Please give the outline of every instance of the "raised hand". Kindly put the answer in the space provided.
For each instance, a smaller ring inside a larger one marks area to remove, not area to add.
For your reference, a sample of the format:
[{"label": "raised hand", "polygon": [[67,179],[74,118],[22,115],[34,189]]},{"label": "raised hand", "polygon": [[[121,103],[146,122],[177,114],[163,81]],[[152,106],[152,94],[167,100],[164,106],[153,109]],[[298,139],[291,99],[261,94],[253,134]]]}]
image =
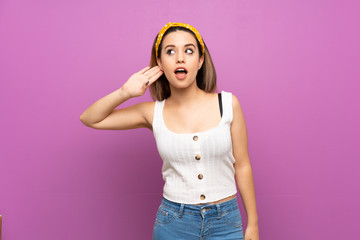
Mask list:
[{"label": "raised hand", "polygon": [[142,96],[145,92],[148,86],[149,86],[154,82],[163,74],[163,70],[160,70],[159,66],[155,66],[151,68],[148,66],[138,72],[134,73],[125,83],[121,88],[126,92],[129,97],[135,97]]}]

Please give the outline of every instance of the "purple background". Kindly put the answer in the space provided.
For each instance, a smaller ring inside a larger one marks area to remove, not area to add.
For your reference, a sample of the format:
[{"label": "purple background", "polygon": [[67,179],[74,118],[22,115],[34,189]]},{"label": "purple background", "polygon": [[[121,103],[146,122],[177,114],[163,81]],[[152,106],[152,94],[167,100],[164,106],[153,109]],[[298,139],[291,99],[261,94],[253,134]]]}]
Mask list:
[{"label": "purple background", "polygon": [[[249,152],[254,174],[259,221],[260,239],[280,240],[325,239],[360,239],[358,228],[360,213],[359,200],[359,142],[359,70],[360,22],[358,1],[300,0],[292,1],[284,0],[168,1],[89,1],[1,0],[0,5],[0,101],[1,109],[0,213],[3,217],[3,240],[150,239],[156,212],[161,200],[163,183],[161,172],[162,161],[158,154],[152,132],[145,128],[122,131],[97,130],[86,127],[79,120],[81,113],[95,101],[121,87],[130,76],[149,64],[151,45],[157,33],[169,21],[189,23],[199,30],[211,53],[218,75],[218,90],[230,91],[238,97],[245,115],[249,139]],[[143,97],[131,99],[120,107],[125,107],[141,101],[151,101],[147,91]],[[246,227],[246,214],[238,192],[239,207]]]}]

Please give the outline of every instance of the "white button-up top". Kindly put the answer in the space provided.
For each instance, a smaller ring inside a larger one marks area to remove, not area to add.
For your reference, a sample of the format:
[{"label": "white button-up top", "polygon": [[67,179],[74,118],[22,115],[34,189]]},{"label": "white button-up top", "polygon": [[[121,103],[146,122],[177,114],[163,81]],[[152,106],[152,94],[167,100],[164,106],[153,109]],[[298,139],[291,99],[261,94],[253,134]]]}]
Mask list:
[{"label": "white button-up top", "polygon": [[235,170],[233,165],[235,161],[232,150],[232,145],[230,128],[233,116],[232,107],[232,93],[223,91],[221,93],[223,114],[220,122],[217,126],[205,131],[194,133],[175,133],[169,130],[165,125],[162,113],[166,99],[162,101],[156,101],[152,126],[154,136],[159,154],[163,160],[162,173],[165,183],[163,189],[163,196],[167,199],[171,201],[188,204],[193,204],[210,202],[219,200],[237,193],[236,183],[234,178]]}]

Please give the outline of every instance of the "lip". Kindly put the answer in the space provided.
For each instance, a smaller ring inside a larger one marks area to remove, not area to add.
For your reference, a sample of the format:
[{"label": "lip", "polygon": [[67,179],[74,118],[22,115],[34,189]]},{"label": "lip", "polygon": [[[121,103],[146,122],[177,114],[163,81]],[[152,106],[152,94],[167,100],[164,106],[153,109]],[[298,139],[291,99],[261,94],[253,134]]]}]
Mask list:
[{"label": "lip", "polygon": [[187,74],[184,74],[184,76],[177,76],[174,72],[174,74],[177,79],[182,80],[186,78],[187,76]]},{"label": "lip", "polygon": [[[174,74],[177,79],[182,80],[186,78],[188,73],[188,70],[184,67],[180,66],[178,67],[174,70]],[[185,75],[180,77],[176,75],[176,70],[179,69],[185,69],[186,73]]]},{"label": "lip", "polygon": [[185,69],[188,74],[188,70],[184,67],[180,66],[178,67],[174,70],[174,74],[176,70],[179,69]]}]

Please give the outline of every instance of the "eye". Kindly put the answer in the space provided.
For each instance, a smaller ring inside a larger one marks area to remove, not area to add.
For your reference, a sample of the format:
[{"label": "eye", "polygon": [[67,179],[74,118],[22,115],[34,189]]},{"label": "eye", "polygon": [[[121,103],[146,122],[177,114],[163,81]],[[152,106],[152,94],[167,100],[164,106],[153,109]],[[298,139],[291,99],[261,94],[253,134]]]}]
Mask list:
[{"label": "eye", "polygon": [[190,52],[192,55],[193,51],[191,48],[189,48],[185,50],[190,50],[192,52]]},{"label": "eye", "polygon": [[[169,49],[169,51],[168,49],[166,53],[169,55],[170,55],[170,51],[175,51],[173,49]],[[194,53],[192,52],[194,51],[190,48],[187,48],[186,51],[189,50],[190,50],[190,54]]]},{"label": "eye", "polygon": [[169,52],[174,50],[170,49],[166,52],[169,56]]}]

